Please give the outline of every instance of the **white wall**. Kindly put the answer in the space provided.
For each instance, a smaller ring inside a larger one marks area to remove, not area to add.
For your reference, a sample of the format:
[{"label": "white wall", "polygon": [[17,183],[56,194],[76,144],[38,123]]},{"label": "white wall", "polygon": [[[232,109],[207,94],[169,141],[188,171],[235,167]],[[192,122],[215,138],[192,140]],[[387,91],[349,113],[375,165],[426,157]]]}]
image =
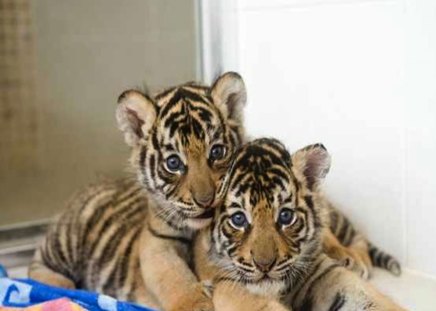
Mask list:
[{"label": "white wall", "polygon": [[[333,157],[333,166],[327,182],[328,193],[364,233],[377,244],[400,258],[406,267],[436,276],[436,248],[435,235],[436,204],[434,198],[436,184],[436,0],[403,1],[399,0],[240,0],[236,12],[238,17],[235,28],[222,36],[238,36],[238,45],[230,48],[238,49],[237,66],[225,69],[239,69],[248,84],[249,104],[246,111],[248,128],[252,134],[274,136],[284,140],[292,150],[311,143],[324,142]],[[224,55],[224,63],[235,63]]]}]

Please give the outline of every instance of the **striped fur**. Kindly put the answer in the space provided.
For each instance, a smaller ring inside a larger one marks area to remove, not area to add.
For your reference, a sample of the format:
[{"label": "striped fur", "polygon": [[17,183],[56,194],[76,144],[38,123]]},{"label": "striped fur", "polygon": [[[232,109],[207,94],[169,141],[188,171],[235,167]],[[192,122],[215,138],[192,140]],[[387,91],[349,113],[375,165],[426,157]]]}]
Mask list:
[{"label": "striped fur", "polygon": [[[211,88],[189,83],[168,89],[152,97],[130,89],[120,96],[117,112],[117,121],[127,143],[132,149],[130,161],[133,173],[137,175],[138,182],[128,180],[104,183],[88,188],[74,199],[67,210],[51,228],[43,245],[37,253],[30,270],[31,277],[54,285],[92,289],[167,309],[196,310],[196,301],[211,306],[203,294],[203,287],[198,284],[186,263],[188,259],[188,247],[194,232],[210,223],[212,213],[210,207],[218,203],[222,185],[222,179],[230,163],[230,157],[243,140],[242,109],[246,99],[245,88],[242,80],[236,73],[227,73],[220,77]],[[328,231],[324,240],[326,252],[334,258],[354,264],[347,265],[352,269],[370,266],[359,259],[360,253],[349,250],[355,245],[344,246]],[[176,173],[167,171],[164,160],[176,153],[185,165],[185,169]],[[224,145],[226,152],[225,158],[212,162],[208,157],[212,146],[217,144]],[[186,290],[181,290],[184,286],[175,286],[173,270],[179,271],[180,284],[185,284]],[[376,262],[383,264],[386,260],[371,248],[370,254],[375,254]],[[140,217],[144,217],[140,234],[134,232]],[[144,288],[143,275],[152,285]],[[126,268],[135,278],[126,277]],[[189,295],[186,304],[181,298]],[[155,284],[163,284],[154,288]]]},{"label": "striped fur", "polygon": [[[89,289],[117,297],[123,300],[139,300],[137,289],[143,288],[143,284],[137,276],[140,272],[138,257],[138,238],[142,229],[147,210],[147,203],[144,191],[134,179],[112,182],[108,181],[97,185],[88,187],[85,191],[78,193],[70,203],[66,210],[50,228],[30,267],[30,277],[44,282],[64,287]],[[62,276],[47,274],[46,268],[56,272]]]},{"label": "striped fur", "polygon": [[202,284],[198,282],[189,265],[189,246],[194,233],[211,222],[214,207],[219,199],[218,193],[234,152],[241,143],[243,134],[242,121],[242,109],[245,103],[245,88],[242,80],[236,73],[227,73],[222,76],[210,87],[189,83],[165,90],[153,98],[137,91],[129,90],[120,95],[117,111],[117,120],[126,142],[131,148],[130,164],[136,179],[102,183],[87,189],[72,200],[67,209],[51,227],[30,268],[30,277],[49,284],[71,288],[82,288],[108,294],[117,298],[135,301],[149,306],[166,310],[213,310],[211,300]]},{"label": "striped fur", "polygon": [[324,231],[328,230],[329,211],[321,192],[321,183],[328,171],[330,164],[330,158],[325,148],[319,144],[310,146],[298,151],[291,156],[279,141],[268,139],[259,139],[245,145],[237,153],[227,177],[223,205],[218,209],[210,228],[203,230],[196,240],[195,249],[195,267],[200,279],[213,281],[215,287],[213,300],[216,310],[284,310],[291,308],[297,310],[403,310],[389,299],[381,294],[360,278],[323,253],[322,247]]}]

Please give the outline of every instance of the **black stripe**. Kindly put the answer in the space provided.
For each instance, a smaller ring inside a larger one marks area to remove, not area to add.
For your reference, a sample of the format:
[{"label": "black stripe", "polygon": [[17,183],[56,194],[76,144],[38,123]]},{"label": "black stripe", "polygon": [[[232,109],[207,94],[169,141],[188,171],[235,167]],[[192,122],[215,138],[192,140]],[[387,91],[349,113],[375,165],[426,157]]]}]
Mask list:
[{"label": "black stripe", "polygon": [[344,305],[346,301],[345,296],[339,293],[337,293],[332,304],[328,310],[329,311],[339,311]]},{"label": "black stripe", "polygon": [[156,101],[158,101],[163,98],[167,96],[167,95],[173,91],[174,91],[175,87],[170,87],[172,88],[169,88],[163,91],[157,95],[155,97]]},{"label": "black stripe", "polygon": [[314,226],[316,227],[320,227],[321,225],[321,221],[320,221],[318,213],[316,212],[312,198],[310,195],[306,195],[305,197],[304,195],[304,200],[306,204],[311,211],[313,215],[312,215],[314,219]]},{"label": "black stripe", "polygon": [[160,112],[160,117],[163,118],[167,115],[170,110],[182,99],[182,93],[179,88],[177,90],[170,100],[168,101]]},{"label": "black stripe", "polygon": [[132,252],[135,241],[137,241],[142,228],[140,227],[138,228],[137,228],[135,233],[134,233],[130,239],[126,248],[123,255],[123,260],[120,269],[119,277],[117,281],[119,288],[123,287],[128,275],[128,270],[130,266],[128,261],[132,260],[131,257]]},{"label": "black stripe", "polygon": [[139,166],[141,169],[141,171],[144,171],[145,169],[145,164],[146,154],[147,152],[145,147],[142,147],[140,153],[139,162]]},{"label": "black stripe", "polygon": [[388,263],[390,259],[390,256],[386,254],[383,253],[382,264],[382,268],[386,268],[388,267]]},{"label": "black stripe", "polygon": [[[116,297],[116,293],[117,285],[115,282],[116,275],[118,271],[118,262],[122,260],[122,256],[117,256],[119,257],[115,259],[116,262],[112,268],[108,277],[103,285],[103,290],[102,292],[106,295],[113,296],[111,297]],[[103,269],[102,267],[99,268]]]},{"label": "black stripe", "polygon": [[160,149],[160,145],[158,140],[156,131],[153,131],[151,137],[152,135],[151,139],[152,145],[154,149],[154,150],[158,150]]},{"label": "black stripe", "polygon": [[342,225],[339,233],[337,236],[337,237],[340,242],[344,241],[345,236],[347,232],[349,225],[349,224],[343,216],[343,221],[341,225]]},{"label": "black stripe", "polygon": [[75,263],[74,258],[75,250],[77,253],[77,249],[73,243],[73,236],[75,236],[77,240],[78,237],[75,230],[73,232],[73,226],[74,222],[70,220],[69,222],[68,220],[66,226],[65,231],[66,229],[65,235],[67,240],[65,241],[67,248],[67,257],[69,261],[68,264],[73,267]]},{"label": "black stripe", "polygon": [[330,219],[330,230],[334,233],[335,233],[337,228],[338,222],[338,215],[335,210],[333,210],[333,209],[329,211]]},{"label": "black stripe", "polygon": [[313,309],[313,303],[310,297],[306,296],[301,307],[300,308],[301,311],[312,311]]},{"label": "black stripe", "polygon": [[154,185],[156,185],[156,180],[155,182],[156,174],[156,162],[155,155],[153,154],[150,155],[149,163],[149,167],[150,175],[153,180]]},{"label": "black stripe", "polygon": [[[110,261],[114,260],[114,256],[123,238],[128,230],[125,226],[121,225],[111,236],[106,243],[101,251],[97,256],[93,256],[93,258],[99,257],[96,262],[96,266],[100,267],[102,270],[106,264],[110,264]],[[108,227],[114,227],[113,225]],[[99,245],[97,243],[96,247]],[[116,269],[116,267],[113,268]]]},{"label": "black stripe", "polygon": [[356,230],[354,229],[352,224],[350,222],[349,230],[349,234],[346,235],[346,237],[342,243],[343,245],[347,247],[351,245],[351,243],[356,235]]},{"label": "black stripe", "polygon": [[[47,253],[52,259],[45,264],[51,269],[74,281],[76,280],[71,272],[70,267],[66,266],[66,261],[61,249],[60,244],[59,237],[58,235],[54,236],[53,235],[49,235],[50,240],[48,241],[49,245],[46,246],[51,250]],[[56,225],[55,231],[56,233],[60,231]]]},{"label": "black stripe", "polygon": [[150,233],[154,236],[158,238],[176,241],[184,244],[189,245],[191,244],[191,240],[187,238],[179,236],[175,236],[167,235],[159,233],[149,225],[148,224],[148,229]]}]

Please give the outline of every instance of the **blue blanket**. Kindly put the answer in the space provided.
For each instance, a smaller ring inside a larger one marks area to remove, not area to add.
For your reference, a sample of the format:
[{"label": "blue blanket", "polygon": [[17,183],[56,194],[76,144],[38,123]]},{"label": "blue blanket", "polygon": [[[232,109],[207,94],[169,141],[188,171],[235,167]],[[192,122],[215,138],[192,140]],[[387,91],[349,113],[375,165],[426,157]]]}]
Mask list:
[{"label": "blue blanket", "polygon": [[11,307],[25,307],[60,298],[67,298],[88,310],[95,311],[153,311],[153,310],[134,304],[126,302],[118,301],[111,297],[95,293],[82,290],[71,290],[49,286],[29,279],[20,279],[16,280],[5,277],[6,273],[0,264],[0,306]]}]

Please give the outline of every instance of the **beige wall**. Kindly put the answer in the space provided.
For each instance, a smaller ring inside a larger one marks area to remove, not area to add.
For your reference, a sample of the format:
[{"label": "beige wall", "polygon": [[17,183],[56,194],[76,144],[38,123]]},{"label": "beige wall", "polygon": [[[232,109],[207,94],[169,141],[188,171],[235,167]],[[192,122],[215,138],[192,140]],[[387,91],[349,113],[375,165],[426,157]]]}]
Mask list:
[{"label": "beige wall", "polygon": [[0,225],[51,217],[63,207],[64,203],[75,190],[96,179],[97,174],[113,176],[121,175],[126,165],[127,149],[115,125],[114,114],[116,99],[122,90],[146,83],[152,91],[176,83],[197,79],[197,42],[194,0],[138,0],[134,1],[82,0],[78,1],[58,0],[31,1],[35,34],[36,94],[39,138],[37,160],[34,168],[26,172],[11,169],[0,176]]}]

